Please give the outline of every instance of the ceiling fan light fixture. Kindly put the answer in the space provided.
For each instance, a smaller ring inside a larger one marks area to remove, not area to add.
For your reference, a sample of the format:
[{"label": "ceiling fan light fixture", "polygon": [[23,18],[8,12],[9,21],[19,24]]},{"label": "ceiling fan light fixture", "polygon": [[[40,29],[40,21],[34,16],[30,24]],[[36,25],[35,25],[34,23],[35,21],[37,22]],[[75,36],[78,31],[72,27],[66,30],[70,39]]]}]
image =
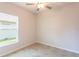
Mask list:
[{"label": "ceiling fan light fixture", "polygon": [[40,8],[44,8],[45,7],[44,4],[37,4],[37,7]]}]

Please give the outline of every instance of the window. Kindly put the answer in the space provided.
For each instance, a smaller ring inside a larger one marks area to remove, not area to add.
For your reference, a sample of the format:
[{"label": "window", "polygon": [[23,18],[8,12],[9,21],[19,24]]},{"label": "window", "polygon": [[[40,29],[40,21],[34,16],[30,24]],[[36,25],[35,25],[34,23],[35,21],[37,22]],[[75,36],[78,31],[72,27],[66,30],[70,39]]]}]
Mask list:
[{"label": "window", "polygon": [[10,14],[2,13],[0,11],[0,47],[4,46],[18,42],[18,16],[8,15]]}]

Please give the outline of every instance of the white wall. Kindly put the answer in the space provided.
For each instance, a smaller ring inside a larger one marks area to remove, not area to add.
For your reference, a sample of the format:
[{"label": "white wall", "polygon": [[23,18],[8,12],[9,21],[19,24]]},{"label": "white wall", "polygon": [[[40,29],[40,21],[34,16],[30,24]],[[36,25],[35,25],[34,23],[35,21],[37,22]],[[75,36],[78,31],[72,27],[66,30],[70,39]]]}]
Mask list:
[{"label": "white wall", "polygon": [[42,12],[38,14],[37,27],[37,33],[38,35],[37,34],[38,41],[36,42],[38,42],[52,46],[59,48],[68,50],[74,52],[79,53],[79,4],[72,4],[74,5],[69,5],[59,10],[47,10]]},{"label": "white wall", "polygon": [[19,42],[18,43],[7,46],[3,47],[0,47],[0,56],[4,55],[11,52],[15,50],[23,47],[33,43],[35,42],[35,32],[36,34],[35,29],[35,24],[36,26],[35,21],[35,16],[30,12],[17,6],[7,3],[0,3],[0,12],[4,12],[10,14],[19,16]]},{"label": "white wall", "polygon": [[[3,47],[0,48],[0,56],[3,55],[4,55],[13,51],[20,48],[31,44],[35,42],[37,37],[38,40],[36,41],[38,42],[52,46],[53,46],[64,49],[75,52],[79,53],[79,35],[78,37],[79,33],[79,19],[78,21],[79,17],[79,4],[73,5],[68,6],[63,8],[64,9],[56,10],[56,11],[54,10],[50,11],[50,10],[39,13],[39,16],[38,14],[37,18],[30,12],[24,9],[14,5],[7,3],[0,3],[0,11],[3,12],[19,16],[19,39],[20,41],[18,43]],[[37,34],[36,32],[37,30]]]}]

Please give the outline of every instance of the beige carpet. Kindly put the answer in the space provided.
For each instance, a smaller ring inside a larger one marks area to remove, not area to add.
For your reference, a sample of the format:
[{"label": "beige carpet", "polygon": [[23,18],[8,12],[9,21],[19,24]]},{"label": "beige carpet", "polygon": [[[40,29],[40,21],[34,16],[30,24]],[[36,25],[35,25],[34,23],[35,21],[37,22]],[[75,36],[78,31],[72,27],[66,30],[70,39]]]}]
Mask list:
[{"label": "beige carpet", "polygon": [[52,47],[46,45],[35,43],[37,44],[34,44],[23,49],[14,53],[8,55],[5,57],[78,57],[79,55],[79,54],[77,54],[63,50]]}]

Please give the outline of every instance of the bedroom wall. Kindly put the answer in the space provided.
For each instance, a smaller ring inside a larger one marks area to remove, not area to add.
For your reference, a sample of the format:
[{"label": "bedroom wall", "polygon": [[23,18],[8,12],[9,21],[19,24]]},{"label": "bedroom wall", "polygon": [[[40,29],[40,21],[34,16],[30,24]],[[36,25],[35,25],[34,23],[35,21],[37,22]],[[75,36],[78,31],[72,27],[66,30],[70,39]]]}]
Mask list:
[{"label": "bedroom wall", "polygon": [[49,45],[53,47],[55,47],[63,49],[74,52],[79,53],[79,4],[76,3],[76,4],[69,5],[59,9],[58,11],[58,9],[56,10],[57,9],[53,10],[55,9],[49,10],[48,10],[41,12],[38,14],[37,25],[37,38],[38,38],[37,42],[38,42]]},{"label": "bedroom wall", "polygon": [[29,11],[19,7],[12,4],[6,3],[0,3],[0,12],[9,13],[7,14],[15,15],[19,17],[19,42],[18,43],[9,45],[4,47],[0,47],[0,56],[5,55],[16,50],[29,45],[34,43],[35,41],[35,34],[36,36],[35,32],[36,34],[35,29],[35,24],[36,26],[35,20],[36,20],[34,15],[30,12]]},{"label": "bedroom wall", "polygon": [[[36,42],[39,42],[45,44],[50,45],[50,46],[59,48],[68,50],[74,52],[79,53],[79,35],[78,37],[79,33],[79,15],[78,17],[79,13],[79,4],[76,4],[64,7],[64,8],[57,10],[47,10],[40,13],[36,16],[35,16],[30,12],[29,11],[17,6],[13,5],[14,4],[4,3],[0,3],[0,12],[3,12],[14,15],[19,16],[19,41],[18,43],[3,47],[0,47],[0,56],[5,55],[9,53],[19,49],[23,47],[27,46]],[[37,41],[36,40],[37,38]]]}]

